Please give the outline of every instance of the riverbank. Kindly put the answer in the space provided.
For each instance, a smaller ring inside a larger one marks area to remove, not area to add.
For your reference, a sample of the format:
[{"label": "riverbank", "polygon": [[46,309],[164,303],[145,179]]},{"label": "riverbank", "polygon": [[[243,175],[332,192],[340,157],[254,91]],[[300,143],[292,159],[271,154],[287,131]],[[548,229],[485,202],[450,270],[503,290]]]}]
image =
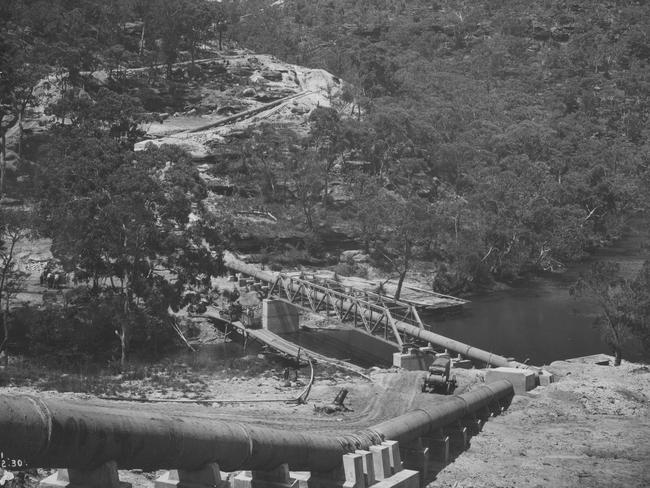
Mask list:
[{"label": "riverbank", "polygon": [[[571,295],[570,289],[582,273],[587,272],[594,261],[614,262],[619,264],[621,275],[630,279],[640,271],[645,260],[650,259],[650,220],[644,216],[634,220],[621,238],[596,251],[586,261],[570,264],[564,273],[550,273],[532,276],[509,285],[475,294],[470,297],[470,303],[455,313],[441,316],[421,314],[423,321],[433,325],[435,331],[443,335],[504,356],[513,356],[522,361],[529,358],[531,364],[542,365],[563,359],[590,355],[609,350],[598,327],[594,323],[599,312],[599,306],[592,297]],[[640,361],[648,354],[641,351],[640,343],[631,338],[624,347],[624,359]]]}]

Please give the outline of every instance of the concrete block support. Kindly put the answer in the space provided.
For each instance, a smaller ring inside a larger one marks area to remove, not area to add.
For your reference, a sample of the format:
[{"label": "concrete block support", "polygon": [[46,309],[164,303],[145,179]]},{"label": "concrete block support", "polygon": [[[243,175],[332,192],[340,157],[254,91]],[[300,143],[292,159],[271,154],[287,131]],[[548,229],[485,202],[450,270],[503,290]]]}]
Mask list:
[{"label": "concrete block support", "polygon": [[420,488],[420,475],[418,471],[407,470],[405,469],[388,478],[381,481],[371,487],[373,488]]},{"label": "concrete block support", "polygon": [[418,349],[409,349],[408,353],[395,352],[393,355],[393,366],[410,371],[417,371],[419,370],[426,371],[435,358],[432,354],[428,354]]},{"label": "concrete block support", "polygon": [[233,488],[298,488],[299,481],[291,476],[289,469],[286,463],[273,470],[269,471],[245,471],[240,473],[233,478]]},{"label": "concrete block support", "polygon": [[418,438],[418,439],[400,447],[400,452],[404,468],[411,470],[415,470],[420,472],[420,482],[423,487],[428,477],[430,459],[430,449],[422,438]]},{"label": "concrete block support", "polygon": [[388,446],[380,445],[374,445],[369,448],[372,455],[375,477],[378,480],[382,480],[392,475],[392,471],[390,461],[390,454]]},{"label": "concrete block support", "polygon": [[363,470],[366,486],[372,485],[376,483],[376,479],[374,469],[372,454],[370,451],[362,450],[356,450],[355,453],[361,455],[362,459]]},{"label": "concrete block support", "polygon": [[297,488],[309,488],[309,482],[312,476],[310,472],[306,471],[302,471],[296,472],[297,471],[292,471],[290,476],[298,482]]},{"label": "concrete block support", "polygon": [[444,466],[449,465],[450,455],[450,437],[440,430],[431,437],[422,438],[422,444],[429,448],[429,460]]},{"label": "concrete block support", "polygon": [[485,377],[485,382],[488,383],[504,379],[510,381],[513,385],[515,394],[521,394],[536,388],[536,375],[534,371],[525,369],[506,367],[499,367],[497,368],[487,369]]},{"label": "concrete block support", "polygon": [[403,469],[401,457],[399,447],[399,443],[396,441],[389,440],[381,443],[381,445],[388,448],[389,456],[389,461],[391,468],[391,474],[395,474]]},{"label": "concrete block support", "polygon": [[555,375],[545,370],[541,370],[538,375],[538,380],[539,386],[547,386],[552,383],[555,382]]},{"label": "concrete block support", "polygon": [[[346,475],[342,464],[339,468],[329,472],[311,472],[306,485],[305,486],[301,480],[300,483],[299,488],[342,488],[346,481],[345,477]],[[355,480],[357,479],[355,474]]]},{"label": "concrete block support", "polygon": [[375,472],[375,476],[378,481],[370,488],[419,488],[421,484],[421,474],[418,470],[404,469],[402,464],[400,448],[398,442],[389,440],[384,442],[379,446],[371,446],[370,451],[372,455]]},{"label": "concrete block support", "polygon": [[460,426],[446,430],[446,432],[449,436],[450,444],[450,448],[454,451],[461,452],[469,448],[469,433],[467,428],[463,426]]},{"label": "concrete block support", "polygon": [[342,486],[342,488],[366,488],[366,485],[363,467],[363,456],[355,453],[356,454],[347,454],[343,456],[343,466],[345,481]]},{"label": "concrete block support", "polygon": [[481,431],[483,427],[484,423],[476,417],[478,416],[471,414],[473,415],[469,415],[462,420],[462,425],[467,428],[469,434],[473,436],[474,435],[478,435]]},{"label": "concrete block support", "polygon": [[268,299],[264,299],[262,309],[262,326],[263,328],[276,333],[287,333],[296,332],[299,327],[299,313],[296,307],[290,304],[280,300]]},{"label": "concrete block support", "polygon": [[483,429],[486,423],[488,418],[481,415],[480,415],[476,417],[475,422],[475,423],[478,433],[480,433]]},{"label": "concrete block support", "polygon": [[211,463],[198,470],[193,471],[179,470],[170,470],[164,473],[154,481],[154,488],[228,488],[229,484],[227,481],[223,481],[219,466],[215,463]]},{"label": "concrete block support", "polygon": [[[343,456],[341,468],[328,473],[312,473],[307,482],[301,481],[299,488],[420,488],[420,472],[415,470],[403,469],[402,464],[399,444],[395,441],[387,441],[379,445],[371,446],[369,451],[359,450]],[[296,477],[301,476],[297,472]]]},{"label": "concrete block support", "polygon": [[119,480],[117,466],[114,461],[110,461],[91,471],[86,471],[70,469],[59,469],[54,473],[40,481],[39,487],[44,488],[131,488],[131,483],[123,482]]}]

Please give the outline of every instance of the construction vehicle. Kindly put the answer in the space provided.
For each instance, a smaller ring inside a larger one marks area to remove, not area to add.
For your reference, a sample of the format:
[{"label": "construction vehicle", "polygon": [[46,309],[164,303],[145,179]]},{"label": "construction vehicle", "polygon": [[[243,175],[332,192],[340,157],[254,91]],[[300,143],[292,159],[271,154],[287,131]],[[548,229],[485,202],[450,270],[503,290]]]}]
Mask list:
[{"label": "construction vehicle", "polygon": [[447,395],[452,393],[458,384],[455,377],[451,377],[450,373],[451,367],[451,359],[447,357],[437,357],[429,367],[427,376],[424,378],[422,386],[422,392],[438,393]]}]

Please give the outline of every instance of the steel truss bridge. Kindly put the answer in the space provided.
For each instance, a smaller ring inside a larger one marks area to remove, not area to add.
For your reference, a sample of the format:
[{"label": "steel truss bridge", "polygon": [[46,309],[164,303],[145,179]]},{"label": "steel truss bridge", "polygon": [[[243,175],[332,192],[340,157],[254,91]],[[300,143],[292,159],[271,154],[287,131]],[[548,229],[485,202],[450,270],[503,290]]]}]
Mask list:
[{"label": "steel truss bridge", "polygon": [[401,348],[408,342],[423,342],[444,348],[484,364],[497,367],[512,367],[529,369],[529,366],[438,334],[427,328],[420,318],[416,309],[413,305],[378,294],[352,288],[336,289],[331,280],[321,283],[300,277],[268,272],[242,262],[229,253],[225,256],[225,264],[230,270],[255,279],[266,290],[269,297],[274,297],[321,314],[332,314],[342,321],[353,321],[356,327],[362,327],[370,334],[381,335]]},{"label": "steel truss bridge", "polygon": [[352,288],[348,288],[344,291],[337,289],[336,284],[328,280],[319,283],[304,278],[279,274],[270,285],[268,294],[314,312],[328,315],[333,314],[340,322],[353,321],[355,327],[363,327],[369,334],[382,335],[384,339],[394,341],[401,349],[407,340],[406,335],[397,328],[397,322],[407,323],[422,329],[426,329],[414,305],[371,292]]}]

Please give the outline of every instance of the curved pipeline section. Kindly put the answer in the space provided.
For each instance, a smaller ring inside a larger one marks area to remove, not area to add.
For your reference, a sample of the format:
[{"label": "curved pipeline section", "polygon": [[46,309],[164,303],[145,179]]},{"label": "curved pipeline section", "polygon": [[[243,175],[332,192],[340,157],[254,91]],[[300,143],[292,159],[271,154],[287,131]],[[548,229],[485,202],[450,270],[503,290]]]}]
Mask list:
[{"label": "curved pipeline section", "polygon": [[217,462],[223,471],[248,470],[270,470],[284,463],[294,470],[329,471],[341,464],[341,455],[388,440],[409,441],[467,417],[491,404],[509,404],[514,392],[511,382],[502,380],[426,408],[419,409],[352,434],[333,436],[251,426],[240,423],[207,420],[178,413],[163,414],[129,406],[109,406],[59,399],[44,399],[23,395],[0,395],[0,450],[5,456],[23,460],[33,467],[54,468],[91,469],[113,459],[121,469],[197,469],[208,463]]},{"label": "curved pipeline section", "polygon": [[[469,358],[497,367],[517,367],[528,368],[528,366],[489,352],[446,337],[399,320],[395,320],[395,325],[398,330],[412,337],[446,348]],[[225,253],[224,260],[227,267],[234,270],[270,283],[274,282],[278,276],[237,260],[231,253]],[[351,310],[355,305],[351,302],[333,303],[328,297],[321,293],[315,292],[316,300],[327,300],[331,307],[340,307],[346,311]],[[364,315],[372,322],[380,320],[381,316],[371,310],[364,310]],[[291,291],[299,291],[295,289]]]}]

